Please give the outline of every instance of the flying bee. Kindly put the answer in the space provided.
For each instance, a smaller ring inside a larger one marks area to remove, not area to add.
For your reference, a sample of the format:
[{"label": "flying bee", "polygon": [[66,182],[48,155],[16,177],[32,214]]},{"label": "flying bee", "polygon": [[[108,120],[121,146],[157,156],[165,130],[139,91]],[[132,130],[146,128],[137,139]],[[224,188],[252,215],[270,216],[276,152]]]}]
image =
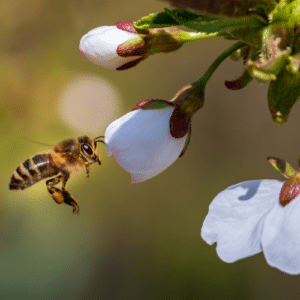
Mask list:
[{"label": "flying bee", "polygon": [[[47,189],[56,203],[59,204],[65,203],[73,207],[73,212],[78,214],[80,209],[78,203],[66,189],[66,184],[71,174],[79,172],[85,168],[86,170],[86,176],[89,177],[90,165],[97,162],[100,166],[101,163],[98,152],[96,147],[98,142],[106,143],[102,140],[99,139],[104,137],[102,136],[97,137],[93,140],[86,136],[82,136],[75,139],[66,140],[54,146],[51,150],[47,151],[41,152],[30,158],[18,166],[11,177],[9,185],[9,190],[23,190],[33,185],[41,180],[58,175],[58,176],[48,180],[46,182]],[[61,189],[54,187],[59,183],[61,183]]]}]

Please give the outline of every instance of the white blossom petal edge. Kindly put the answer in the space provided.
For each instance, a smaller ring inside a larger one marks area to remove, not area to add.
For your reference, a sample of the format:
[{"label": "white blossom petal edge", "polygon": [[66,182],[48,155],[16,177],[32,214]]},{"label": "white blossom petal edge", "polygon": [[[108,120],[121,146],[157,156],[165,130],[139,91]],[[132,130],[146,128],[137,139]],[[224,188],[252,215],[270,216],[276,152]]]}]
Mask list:
[{"label": "white blossom petal edge", "polygon": [[137,183],[142,182],[155,176],[163,171],[173,163],[179,156],[184,147],[187,136],[177,139],[173,138],[170,134],[169,126],[169,121],[174,108],[168,107],[163,109],[149,110],[144,110],[140,109],[132,111],[111,123],[106,130],[105,135],[105,141],[108,156],[113,155],[120,166],[130,173],[132,178],[131,183]]},{"label": "white blossom petal edge", "polygon": [[90,61],[100,66],[107,68],[116,69],[120,67],[129,62],[136,60],[140,56],[122,57],[117,54],[117,49],[119,45],[123,43],[129,39],[138,36],[136,34],[120,29],[115,26],[102,26],[91,30],[81,38],[79,46],[79,51]]},{"label": "white blossom petal edge", "polygon": [[289,274],[300,274],[300,195],[284,207],[279,204],[279,196],[283,183],[275,180],[258,180],[251,181],[243,182],[228,188],[216,196],[210,205],[208,214],[205,219],[201,231],[201,236],[207,243],[211,245],[216,242],[217,244],[216,250],[219,257],[226,262],[231,263],[243,258],[256,254],[262,251],[269,265]]}]

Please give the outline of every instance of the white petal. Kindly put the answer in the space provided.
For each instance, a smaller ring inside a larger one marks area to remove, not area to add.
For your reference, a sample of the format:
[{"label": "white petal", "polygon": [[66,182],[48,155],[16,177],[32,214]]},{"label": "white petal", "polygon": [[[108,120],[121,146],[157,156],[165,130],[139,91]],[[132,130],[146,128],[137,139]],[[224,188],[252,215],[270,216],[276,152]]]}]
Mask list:
[{"label": "white petal", "polygon": [[129,39],[137,36],[136,34],[119,29],[115,26],[101,26],[90,31],[85,35],[81,38],[79,48],[80,52],[90,61],[100,66],[107,68],[117,68],[131,61],[136,60],[140,56],[128,57],[120,57],[116,51],[118,46],[124,42]]},{"label": "white petal", "polygon": [[119,165],[132,174],[132,183],[142,182],[157,175],[173,163],[179,156],[185,144],[186,137],[176,139],[171,136],[169,130],[169,120],[174,108],[173,107],[156,110],[136,110],[128,113],[119,119],[110,124],[106,130],[105,137],[106,147],[114,156]]},{"label": "white petal", "polygon": [[270,212],[266,218],[265,223],[263,227],[262,242],[263,251],[268,264],[284,272],[291,274],[300,274],[300,197],[298,197],[291,201],[287,206],[283,207],[278,203],[276,205]]},{"label": "white petal", "polygon": [[209,213],[204,221],[201,233],[202,238],[211,245],[217,241],[217,252],[220,258],[224,261],[230,263],[235,261],[255,254],[261,252],[261,233],[265,217],[279,199],[279,192],[283,183],[275,180],[256,180],[252,181],[243,182],[228,188],[216,196],[209,207]]}]

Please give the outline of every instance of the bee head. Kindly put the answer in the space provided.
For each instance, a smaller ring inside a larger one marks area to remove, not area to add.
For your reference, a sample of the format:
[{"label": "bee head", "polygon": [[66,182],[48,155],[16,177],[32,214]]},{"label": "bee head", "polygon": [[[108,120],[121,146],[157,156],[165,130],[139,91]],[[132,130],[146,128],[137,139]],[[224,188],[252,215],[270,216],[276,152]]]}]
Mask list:
[{"label": "bee head", "polygon": [[78,141],[80,145],[80,149],[81,153],[87,161],[91,164],[97,162],[98,162],[100,166],[101,163],[100,158],[97,150],[96,147],[97,142],[104,142],[96,139],[100,138],[101,137],[96,138],[93,140],[87,136],[81,136],[83,137],[78,137]]}]

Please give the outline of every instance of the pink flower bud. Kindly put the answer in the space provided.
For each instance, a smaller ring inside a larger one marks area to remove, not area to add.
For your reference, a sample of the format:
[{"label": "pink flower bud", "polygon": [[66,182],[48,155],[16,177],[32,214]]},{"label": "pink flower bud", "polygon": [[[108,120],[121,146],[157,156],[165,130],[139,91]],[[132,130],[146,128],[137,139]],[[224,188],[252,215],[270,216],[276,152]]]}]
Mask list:
[{"label": "pink flower bud", "polygon": [[135,38],[139,38],[139,35],[136,33],[128,31],[124,29],[120,29],[120,26],[102,26],[97,28],[93,29],[83,36],[80,41],[79,50],[88,60],[98,65],[106,68],[117,69],[125,69],[133,66],[139,62],[142,58],[142,56],[126,56],[128,57],[120,56],[117,52],[117,50],[120,45],[129,40]]},{"label": "pink flower bud", "polygon": [[104,26],[96,28],[92,30],[82,37],[78,50],[92,62],[100,66],[108,68],[114,68],[118,70],[124,70],[136,66],[139,62],[156,53],[168,53],[177,50],[182,46],[183,42],[180,35],[181,30],[175,27],[158,28],[154,28],[147,30],[143,30],[137,31],[132,22],[120,22],[112,26]]}]

